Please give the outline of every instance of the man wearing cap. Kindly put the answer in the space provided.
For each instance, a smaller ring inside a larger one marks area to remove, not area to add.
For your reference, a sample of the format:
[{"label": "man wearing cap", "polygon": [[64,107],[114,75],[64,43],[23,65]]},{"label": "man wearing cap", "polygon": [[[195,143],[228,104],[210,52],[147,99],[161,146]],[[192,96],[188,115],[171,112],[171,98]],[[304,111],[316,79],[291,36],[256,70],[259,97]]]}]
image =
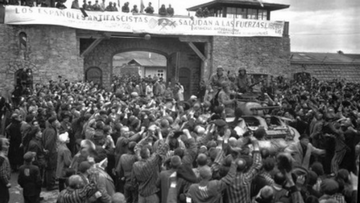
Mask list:
[{"label": "man wearing cap", "polygon": [[20,129],[21,129],[21,124],[22,120],[20,115],[16,113],[14,113],[11,117],[11,124],[6,128],[6,132],[7,136],[8,137],[10,142],[10,146],[8,155],[12,170],[16,171],[19,166],[22,165],[22,157],[23,153],[19,153],[21,148],[20,148],[22,140],[22,137]]},{"label": "man wearing cap", "polygon": [[156,187],[156,183],[159,173],[159,166],[162,160],[165,156],[169,148],[168,144],[164,142],[161,132],[159,128],[156,129],[160,141],[155,153],[154,152],[151,156],[149,148],[146,145],[148,144],[152,137],[154,133],[155,129],[151,130],[151,132],[136,145],[135,150],[138,157],[139,161],[135,162],[133,166],[132,177],[132,183],[138,183],[139,197],[139,203],[149,202],[154,203],[159,203],[159,199],[156,193],[160,190]]},{"label": "man wearing cap", "polygon": [[42,181],[40,175],[40,171],[38,167],[32,164],[32,163],[35,159],[36,154],[33,152],[27,152],[23,157],[24,161],[24,165],[22,165],[19,169],[18,184],[23,188],[23,192],[24,202],[27,203],[36,203],[39,201],[41,189]]},{"label": "man wearing cap", "polygon": [[123,188],[124,190],[124,194],[127,202],[135,202],[137,199],[137,193],[134,186],[131,183],[131,174],[133,169],[133,165],[137,160],[134,150],[136,143],[137,142],[131,141],[128,145],[128,152],[125,154],[121,155],[120,160],[119,160],[115,170],[117,174],[118,179],[124,184]]},{"label": "man wearing cap", "polygon": [[48,151],[48,153],[46,157],[47,165],[45,173],[45,182],[47,190],[50,191],[56,189],[54,186],[55,186],[55,175],[57,160],[57,147],[58,133],[59,123],[56,117],[50,117],[48,120],[49,125],[47,127],[43,132],[42,142],[44,145],[44,149]]},{"label": "man wearing cap", "polygon": [[231,92],[230,91],[230,86],[229,82],[223,82],[222,85],[222,89],[219,93],[218,98],[219,105],[223,106],[225,109],[226,116],[227,115],[234,115],[234,109],[236,100],[232,99],[230,99]]},{"label": "man wearing cap", "polygon": [[219,180],[212,180],[212,170],[209,166],[205,166],[199,169],[200,181],[199,183],[193,184],[190,187],[187,194],[187,198],[189,198],[195,202],[222,202],[222,192],[231,185],[233,184],[234,180],[236,174],[237,160],[233,160],[230,167],[229,171],[226,176]]},{"label": "man wearing cap", "polygon": [[[247,202],[251,202],[250,192],[251,186],[251,182],[260,170],[262,166],[262,159],[260,153],[260,149],[259,144],[256,138],[250,137],[252,145],[253,145],[252,160],[246,157],[240,158],[237,162],[237,168],[236,175],[234,179],[234,183],[229,185],[226,191],[228,198],[228,202],[230,203]],[[250,163],[253,162],[253,164]]]},{"label": "man wearing cap", "polygon": [[[101,147],[97,147],[96,151],[96,155],[94,159],[95,163],[96,163],[94,168],[89,169],[88,171],[90,175],[98,174],[98,182],[97,187],[100,193],[101,193],[100,202],[106,203],[110,203],[112,195],[115,194],[115,187],[113,179],[110,176],[105,170],[107,166],[108,162],[106,150]],[[97,201],[89,201],[92,202],[99,202]]]},{"label": "man wearing cap", "polygon": [[236,85],[239,92],[244,93],[248,91],[248,83],[246,71],[245,69],[239,69],[238,73],[239,73],[237,78],[236,79]]},{"label": "man wearing cap", "polygon": [[57,163],[56,174],[56,178],[59,179],[59,189],[60,193],[64,188],[65,190],[65,177],[66,171],[69,167],[71,163],[71,153],[67,146],[67,143],[69,143],[69,136],[67,132],[64,133],[59,135],[59,143],[58,152]]},{"label": "man wearing cap", "polygon": [[[86,184],[79,175],[73,175],[69,177],[69,187],[62,191],[59,196],[57,200],[58,203],[68,203],[89,202],[89,201],[92,196],[96,199],[94,200],[100,202],[102,196],[100,192],[99,192],[97,188],[98,179],[99,179],[98,174],[91,174],[89,178],[90,179],[89,183]],[[109,203],[111,202],[110,200]]]},{"label": "man wearing cap", "polygon": [[223,82],[227,82],[228,80],[228,79],[225,75],[224,76],[223,69],[220,65],[217,69],[216,75],[215,73],[212,77],[211,75],[210,82],[211,87],[216,91],[216,92],[221,90],[222,88],[222,86]]},{"label": "man wearing cap", "polygon": [[161,194],[161,203],[169,203],[171,199],[175,198],[176,199],[177,197],[176,192],[173,198],[171,195],[175,193],[170,193],[168,192],[174,188],[175,188],[175,192],[176,190],[176,183],[177,185],[176,177],[176,173],[177,169],[181,166],[181,158],[178,156],[172,156],[170,160],[170,165],[171,169],[167,170],[161,172],[157,180],[156,185],[160,188]]}]

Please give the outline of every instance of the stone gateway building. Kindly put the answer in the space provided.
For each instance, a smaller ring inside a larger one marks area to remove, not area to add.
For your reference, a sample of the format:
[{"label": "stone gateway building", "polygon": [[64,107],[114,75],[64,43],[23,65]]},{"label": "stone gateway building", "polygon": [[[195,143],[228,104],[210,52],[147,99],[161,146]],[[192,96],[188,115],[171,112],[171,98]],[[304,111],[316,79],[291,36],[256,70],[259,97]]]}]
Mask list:
[{"label": "stone gateway building", "polygon": [[[0,89],[16,84],[16,75],[21,71],[29,70],[28,74],[32,74],[33,84],[40,83],[45,83],[51,80],[57,80],[59,76],[70,81],[87,80],[100,81],[105,88],[110,88],[112,80],[113,70],[112,60],[115,54],[131,51],[148,51],[163,55],[167,60],[167,68],[166,81],[175,81],[181,78],[191,93],[197,93],[201,79],[208,80],[215,71],[220,66],[230,73],[236,73],[239,68],[244,68],[250,73],[273,75],[283,75],[290,78],[294,72],[290,67],[290,39],[288,33],[288,23],[270,21],[271,11],[288,8],[288,5],[265,3],[261,4],[256,1],[235,1],[217,0],[210,3],[189,8],[189,11],[195,11],[202,7],[207,7],[209,11],[209,18],[178,17],[160,18],[155,21],[153,19],[158,15],[141,17],[135,16],[126,16],[134,14],[114,14],[113,18],[119,20],[119,24],[113,26],[132,25],[133,33],[122,31],[117,32],[110,26],[104,30],[97,30],[93,27],[83,28],[94,21],[95,12],[90,13],[88,18],[81,16],[81,11],[70,9],[60,10],[49,8],[9,6],[0,8],[0,50],[1,54],[0,65]],[[29,15],[37,12],[55,19],[62,18],[66,21],[70,18],[83,22],[85,24],[69,25],[62,25],[60,20],[48,23],[47,19],[35,19],[36,15]],[[152,26],[162,26],[159,32],[148,31],[136,26],[135,22],[140,20],[148,22]],[[181,33],[177,32],[175,27],[190,26],[192,30]],[[277,26],[282,25],[274,34],[268,33],[260,30],[270,30]],[[22,17],[29,18],[34,18],[32,23],[21,21]],[[211,26],[216,28],[211,31],[206,32]],[[250,33],[242,32],[241,27]],[[194,23],[188,26],[186,22]],[[202,28],[195,29],[196,25]],[[104,16],[99,20],[104,20]]]}]

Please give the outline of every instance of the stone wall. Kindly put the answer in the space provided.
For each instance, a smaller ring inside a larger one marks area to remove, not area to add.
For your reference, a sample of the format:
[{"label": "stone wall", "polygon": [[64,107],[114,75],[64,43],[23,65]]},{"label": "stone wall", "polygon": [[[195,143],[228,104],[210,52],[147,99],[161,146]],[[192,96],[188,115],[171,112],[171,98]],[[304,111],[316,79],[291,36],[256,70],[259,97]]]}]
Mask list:
[{"label": "stone wall", "polygon": [[285,37],[281,38],[271,37],[219,37],[217,36],[212,38],[212,57],[211,61],[212,65],[212,75],[216,72],[216,67],[222,66],[225,70],[237,73],[239,68],[245,68],[248,73],[253,73],[277,75],[283,75],[289,77],[291,76],[290,63],[290,39]]},{"label": "stone wall", "polygon": [[[74,29],[56,26],[42,26],[38,25],[24,26],[12,26],[0,24],[0,81],[1,79],[0,88],[1,90],[7,85],[12,85],[15,83],[14,78],[14,74],[18,69],[22,68],[26,69],[31,68],[33,72],[34,83],[45,83],[50,80],[57,80],[58,76],[61,75],[63,79],[67,79],[71,81],[83,80],[83,60],[80,56],[79,51],[79,44],[76,37],[76,33]],[[20,32],[25,32],[27,36],[27,47],[21,50],[18,36]]]}]

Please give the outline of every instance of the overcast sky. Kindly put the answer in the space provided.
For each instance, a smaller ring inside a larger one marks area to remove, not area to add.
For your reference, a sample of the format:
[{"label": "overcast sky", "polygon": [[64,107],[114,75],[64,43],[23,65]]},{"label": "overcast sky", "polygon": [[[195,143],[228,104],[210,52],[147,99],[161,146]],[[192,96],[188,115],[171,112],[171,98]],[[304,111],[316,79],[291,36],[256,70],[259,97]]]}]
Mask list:
[{"label": "overcast sky", "polygon": [[[289,4],[291,8],[272,12],[271,20],[275,20],[290,21],[291,51],[318,52],[336,52],[341,49],[344,53],[356,53],[360,54],[360,18],[357,16],[360,15],[360,0],[267,0],[263,2]],[[159,3],[168,5],[170,3],[174,8],[176,14],[181,14],[188,15],[186,8],[203,3],[211,1],[212,0],[151,0],[156,11]],[[126,1],[130,3],[130,7],[135,4],[140,5],[140,0],[120,0],[121,5]],[[146,6],[150,0],[144,0]],[[118,0],[112,1],[118,3]]]}]

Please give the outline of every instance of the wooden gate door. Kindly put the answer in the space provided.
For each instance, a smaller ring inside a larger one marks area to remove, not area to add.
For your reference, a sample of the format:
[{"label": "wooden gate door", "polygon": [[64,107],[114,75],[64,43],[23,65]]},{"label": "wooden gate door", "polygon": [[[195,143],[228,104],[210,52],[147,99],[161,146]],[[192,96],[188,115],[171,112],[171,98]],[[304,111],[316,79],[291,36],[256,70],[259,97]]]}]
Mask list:
[{"label": "wooden gate door", "polygon": [[90,67],[86,72],[86,81],[91,82],[89,81],[93,81],[96,84],[102,85],[102,72],[100,68],[96,67]]}]

